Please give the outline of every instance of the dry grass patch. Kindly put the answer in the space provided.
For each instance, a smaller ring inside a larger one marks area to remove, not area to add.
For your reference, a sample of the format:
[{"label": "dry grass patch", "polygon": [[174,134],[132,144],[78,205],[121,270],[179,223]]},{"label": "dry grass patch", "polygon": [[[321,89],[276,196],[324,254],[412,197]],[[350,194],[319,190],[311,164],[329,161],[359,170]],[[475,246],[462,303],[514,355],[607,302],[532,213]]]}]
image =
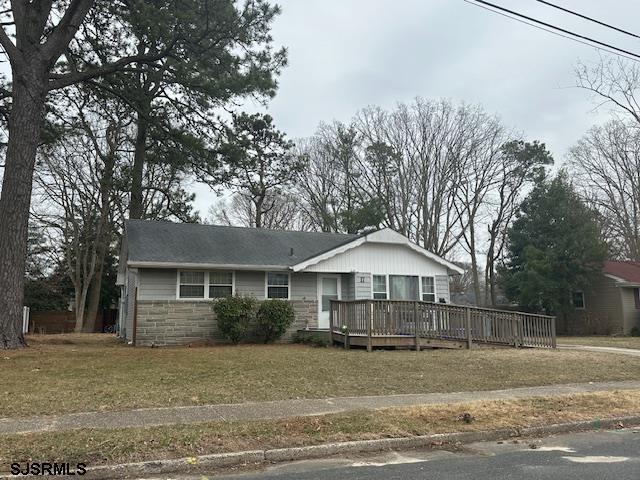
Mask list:
[{"label": "dry grass patch", "polygon": [[[198,425],[65,432],[4,436],[0,437],[0,465],[33,460],[54,459],[73,463],[86,462],[89,466],[156,459],[176,458],[223,452],[311,445],[329,442],[413,436],[437,433],[537,426],[572,421],[605,419],[617,416],[640,414],[640,391],[608,392],[506,401],[478,402],[453,405],[434,405],[366,411],[273,421],[214,423]],[[474,420],[467,424],[457,418],[464,413],[470,413]]]},{"label": "dry grass patch", "polygon": [[0,417],[48,415],[82,411],[113,410],[161,406],[179,406],[302,398],[388,394],[443,392],[502,389],[512,387],[612,380],[640,379],[640,358],[566,350],[518,349],[476,350],[374,351],[317,348],[295,345],[254,345],[189,348],[133,348],[120,344],[109,335],[66,335],[30,338],[31,348],[0,353]]},{"label": "dry grass patch", "polygon": [[605,347],[630,348],[633,349],[640,349],[640,337],[622,336],[617,337],[609,336],[587,336],[585,337],[558,337],[558,344],[564,344],[581,345]]}]

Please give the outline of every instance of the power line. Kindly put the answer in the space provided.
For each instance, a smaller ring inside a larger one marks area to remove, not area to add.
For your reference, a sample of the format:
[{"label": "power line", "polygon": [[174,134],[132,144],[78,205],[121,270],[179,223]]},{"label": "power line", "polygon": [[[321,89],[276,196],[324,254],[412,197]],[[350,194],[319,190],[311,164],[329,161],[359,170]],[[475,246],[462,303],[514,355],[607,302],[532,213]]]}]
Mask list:
[{"label": "power line", "polygon": [[[466,2],[506,17],[535,27],[571,40],[591,46],[607,52],[622,56],[635,61],[640,61],[640,55],[635,53],[597,40],[565,29],[537,19],[533,18],[512,10],[491,3],[484,0],[463,0]],[[534,24],[538,24],[549,28],[543,28]],[[559,34],[556,31],[565,33],[566,35]],[[505,12],[511,15],[508,15],[500,12]],[[521,20],[522,19],[528,20],[529,22]]]},{"label": "power line", "polygon": [[581,18],[606,27],[627,35],[637,38],[640,38],[640,36],[632,32],[622,29],[580,13],[552,3],[544,0],[535,0],[538,2],[551,7],[562,11]]},{"label": "power line", "polygon": [[499,15],[503,16],[507,18],[546,32],[587,46],[592,47],[598,50],[622,57],[634,61],[639,61],[637,59],[609,49],[597,46],[587,42],[560,33],[553,30],[542,27],[533,23],[531,23],[516,17],[510,16],[506,14],[475,3],[470,0],[464,0],[465,2]]}]

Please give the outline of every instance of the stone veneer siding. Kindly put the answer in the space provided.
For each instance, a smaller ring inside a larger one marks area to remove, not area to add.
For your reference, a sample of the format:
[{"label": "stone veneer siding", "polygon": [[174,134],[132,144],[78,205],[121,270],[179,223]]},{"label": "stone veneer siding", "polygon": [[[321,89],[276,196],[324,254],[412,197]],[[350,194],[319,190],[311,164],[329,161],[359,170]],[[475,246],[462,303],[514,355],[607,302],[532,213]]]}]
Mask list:
[{"label": "stone veneer siding", "polygon": [[[226,343],[227,341],[218,330],[212,301],[150,301],[138,300],[137,305],[137,327],[136,344],[142,346],[159,345],[157,346],[180,345],[202,342],[217,343]],[[317,322],[317,302],[308,300],[291,300],[295,313],[295,320],[283,337],[281,341],[290,341],[293,335],[297,330],[315,326]]]}]

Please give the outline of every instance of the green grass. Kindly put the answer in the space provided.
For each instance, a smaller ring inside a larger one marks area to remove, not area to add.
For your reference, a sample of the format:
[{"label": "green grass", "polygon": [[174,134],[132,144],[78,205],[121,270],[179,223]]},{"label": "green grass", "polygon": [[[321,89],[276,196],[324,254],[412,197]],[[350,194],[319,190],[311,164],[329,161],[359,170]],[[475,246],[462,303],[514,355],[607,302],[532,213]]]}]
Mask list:
[{"label": "green grass", "polygon": [[622,336],[615,337],[611,336],[595,336],[573,337],[563,337],[558,337],[557,341],[560,344],[585,345],[591,346],[610,347],[640,349],[640,337]]},{"label": "green grass", "polygon": [[[88,430],[0,436],[0,471],[6,469],[11,462],[41,461],[45,459],[59,459],[72,464],[83,462],[91,466],[128,462],[197,456],[213,453],[310,445],[328,442],[412,436],[448,432],[527,427],[582,420],[596,420],[640,413],[640,390],[560,396],[549,398],[537,398],[449,405],[436,405],[367,411],[283,420],[243,422],[221,422],[197,425],[107,430]],[[473,419],[469,424],[458,418],[464,413],[469,413]]]},{"label": "green grass", "polygon": [[612,380],[640,379],[640,358],[616,355],[564,350],[523,349],[406,351],[380,351],[346,350],[335,348],[317,348],[295,345],[255,345],[184,348],[134,348],[119,344],[113,337],[102,335],[60,335],[29,338],[31,347],[23,350],[0,352],[0,417],[34,416],[86,411],[127,409],[160,406],[179,406],[302,398],[501,389],[511,387]]}]

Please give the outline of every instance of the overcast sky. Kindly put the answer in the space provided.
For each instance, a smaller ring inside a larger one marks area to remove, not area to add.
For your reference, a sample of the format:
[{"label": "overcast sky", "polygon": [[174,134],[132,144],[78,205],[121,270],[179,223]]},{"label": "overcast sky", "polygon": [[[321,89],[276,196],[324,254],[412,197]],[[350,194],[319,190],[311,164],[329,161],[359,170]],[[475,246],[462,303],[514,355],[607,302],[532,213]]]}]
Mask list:
[{"label": "overcast sky", "polygon": [[[560,164],[568,148],[592,125],[609,117],[606,108],[594,112],[595,101],[584,91],[574,88],[574,68],[577,61],[592,62],[598,60],[600,53],[595,49],[500,16],[460,0],[281,0],[282,13],[276,21],[273,32],[276,45],[286,46],[289,51],[289,66],[282,72],[278,94],[268,108],[278,126],[292,138],[311,136],[319,123],[334,120],[348,121],[356,111],[371,104],[391,109],[398,102],[409,102],[417,96],[433,99],[444,97],[459,101],[482,104],[487,111],[498,114],[505,125],[521,131],[526,139],[544,141]],[[491,0],[501,5],[627,49],[640,51],[640,41],[563,13],[532,0]],[[640,11],[640,3],[627,0],[551,0],[558,4],[631,31],[635,30]],[[204,214],[216,197],[205,188],[194,186],[197,193],[196,207]]]}]

